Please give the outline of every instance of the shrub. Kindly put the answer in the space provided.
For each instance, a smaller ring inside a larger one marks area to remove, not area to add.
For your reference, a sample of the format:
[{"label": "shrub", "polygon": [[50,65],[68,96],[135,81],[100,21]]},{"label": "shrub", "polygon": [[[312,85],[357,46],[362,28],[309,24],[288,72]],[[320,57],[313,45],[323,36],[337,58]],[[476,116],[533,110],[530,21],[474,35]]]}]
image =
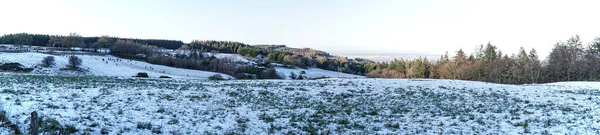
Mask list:
[{"label": "shrub", "polygon": [[69,125],[65,125],[64,133],[65,132],[71,134],[77,133],[78,131],[78,130],[75,126]]},{"label": "shrub", "polygon": [[397,70],[392,70],[385,68],[383,69],[377,69],[370,72],[366,74],[367,77],[374,78],[403,78],[407,76],[404,73],[396,71]]},{"label": "shrub", "polygon": [[139,77],[148,78],[149,76],[147,73],[143,72],[139,72],[139,74],[138,72],[136,76],[133,77]]},{"label": "shrub", "polygon": [[296,79],[297,76],[296,75],[294,72],[290,72],[290,76],[288,76],[292,79]]},{"label": "shrub", "polygon": [[148,129],[148,130],[152,129],[152,124],[150,123],[139,122],[138,124],[137,122],[137,129]]},{"label": "shrub", "polygon": [[158,127],[154,127],[151,129],[152,133],[157,134],[162,134],[162,127],[160,126],[156,126]]},{"label": "shrub", "polygon": [[104,134],[109,134],[110,131],[106,128],[101,128],[101,132],[99,133]]},{"label": "shrub", "polygon": [[70,56],[69,59],[67,67],[72,69],[76,69],[77,68],[82,64],[82,60],[76,56],[72,55],[74,56]]},{"label": "shrub", "polygon": [[286,76],[283,76],[283,77],[278,74],[276,70],[272,68],[267,68],[269,69],[266,69],[259,73],[259,75],[258,75],[260,79],[281,79]]},{"label": "shrub", "polygon": [[33,71],[33,68],[26,68],[22,65],[19,63],[0,63],[0,71],[4,71],[19,72],[29,72]]},{"label": "shrub", "polygon": [[216,75],[213,75],[207,78],[210,80],[226,80],[221,76],[223,75],[218,74],[214,74]]},{"label": "shrub", "polygon": [[44,67],[51,67],[55,65],[55,60],[54,56],[49,56],[45,57],[42,61],[42,62],[41,66]]},{"label": "shrub", "polygon": [[49,118],[44,121],[40,121],[43,122],[39,125],[41,125],[42,132],[49,132],[62,131],[63,129],[63,128],[60,123],[57,120],[50,118]]}]

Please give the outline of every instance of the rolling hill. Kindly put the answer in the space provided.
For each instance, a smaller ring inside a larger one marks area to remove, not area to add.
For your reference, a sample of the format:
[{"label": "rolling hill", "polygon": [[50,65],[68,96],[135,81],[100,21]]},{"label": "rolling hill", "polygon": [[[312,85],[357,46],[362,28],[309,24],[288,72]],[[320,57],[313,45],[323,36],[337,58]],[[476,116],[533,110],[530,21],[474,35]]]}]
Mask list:
[{"label": "rolling hill", "polygon": [[[108,55],[106,56],[78,55],[75,55],[83,60],[81,68],[88,71],[86,73],[82,73],[60,70],[68,63],[68,59],[67,55],[59,55],[61,56],[30,52],[32,53],[0,53],[0,63],[16,62],[25,66],[35,68],[34,73],[53,74],[59,75],[70,74],[75,74],[120,77],[129,77],[134,76],[139,72],[147,72],[151,78],[157,78],[160,76],[168,76],[174,78],[199,79],[205,79],[212,75],[220,73],[202,71],[177,68],[159,65],[150,64],[145,62],[123,59]],[[43,58],[47,56],[54,56],[56,61],[56,65],[49,68],[42,68],[38,66]],[[234,78],[224,74],[220,74],[227,78]]]}]

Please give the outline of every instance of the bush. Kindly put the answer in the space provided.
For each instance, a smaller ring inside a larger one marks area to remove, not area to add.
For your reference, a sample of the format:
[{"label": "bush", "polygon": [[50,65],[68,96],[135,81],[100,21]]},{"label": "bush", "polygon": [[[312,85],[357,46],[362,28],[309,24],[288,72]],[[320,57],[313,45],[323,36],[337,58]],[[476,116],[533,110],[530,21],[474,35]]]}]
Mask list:
[{"label": "bush", "polygon": [[283,76],[283,77],[278,74],[276,70],[272,68],[267,68],[269,69],[266,69],[259,73],[258,75],[260,79],[281,79],[286,76]]},{"label": "bush", "polygon": [[146,123],[140,122],[138,123],[137,124],[137,129],[148,129],[148,130],[152,129],[152,124],[150,123]]},{"label": "bush", "polygon": [[295,73],[294,72],[290,72],[290,76],[288,76],[292,79],[296,79],[297,77]]},{"label": "bush", "polygon": [[65,125],[64,133],[65,132],[71,134],[77,133],[78,131],[78,130],[75,126],[69,125]]},{"label": "bush", "polygon": [[40,126],[42,132],[51,132],[62,131],[63,129],[63,128],[59,122],[55,119],[49,118],[43,121],[39,121],[41,122],[40,124],[41,128]]},{"label": "bush", "polygon": [[42,62],[41,66],[44,67],[51,67],[55,65],[55,60],[54,56],[49,56],[45,57],[42,61]]},{"label": "bush", "polygon": [[149,76],[147,73],[143,72],[139,72],[139,74],[138,72],[136,76],[133,77],[139,77],[148,78]]},{"label": "bush", "polygon": [[76,69],[77,68],[82,64],[82,60],[76,56],[72,55],[74,56],[70,56],[69,59],[67,67],[72,69]]},{"label": "bush", "polygon": [[0,63],[0,71],[4,71],[19,72],[29,72],[33,71],[33,68],[26,68],[22,65],[19,63],[3,63],[5,64]]},{"label": "bush", "polygon": [[407,76],[404,73],[396,71],[397,70],[393,70],[386,68],[382,69],[377,69],[370,72],[366,74],[367,77],[374,78],[404,78]]},{"label": "bush", "polygon": [[207,78],[210,80],[226,80],[221,76],[223,75],[218,74],[214,74],[216,75],[213,75]]}]

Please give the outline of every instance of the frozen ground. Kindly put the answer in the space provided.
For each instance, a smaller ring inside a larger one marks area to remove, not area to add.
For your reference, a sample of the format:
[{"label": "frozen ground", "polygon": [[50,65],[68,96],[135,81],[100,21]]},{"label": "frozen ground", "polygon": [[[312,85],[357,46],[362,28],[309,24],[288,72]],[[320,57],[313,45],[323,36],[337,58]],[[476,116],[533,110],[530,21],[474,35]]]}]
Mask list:
[{"label": "frozen ground", "polygon": [[566,83],[531,85],[505,85],[465,81],[413,79],[354,79],[294,80],[240,80],[220,81],[177,79],[168,80],[78,76],[59,76],[8,74],[0,74],[0,107],[8,113],[11,121],[25,131],[28,124],[28,114],[32,111],[38,111],[43,117],[43,123],[56,126],[46,126],[48,132],[67,131],[79,134],[89,133],[94,134],[204,134],[208,133],[227,134],[383,134],[600,134],[600,90],[581,86],[599,85],[591,82],[580,83],[576,86]]},{"label": "frozen ground", "polygon": [[[166,66],[150,64],[149,63],[125,59],[117,60],[119,58],[109,55],[105,56],[75,55],[82,59],[83,63],[81,67],[89,72],[85,74],[100,76],[129,77],[134,76],[139,72],[147,72],[151,78],[157,78],[160,76],[168,76],[176,78],[205,79],[212,75],[220,73],[176,68]],[[0,63],[5,62],[17,62],[27,67],[34,67],[40,64],[43,58],[51,55],[39,53],[4,53],[0,52]],[[61,71],[60,69],[65,67],[68,62],[68,57],[63,55],[61,56],[53,55],[56,60],[56,65],[50,68],[35,69],[38,73],[61,74],[72,74],[71,72],[65,71]],[[221,75],[228,78],[232,78],[233,77],[223,74]]]},{"label": "frozen ground", "polygon": [[213,53],[207,52],[202,54],[207,57],[213,56],[218,59],[225,59],[230,60],[236,62],[248,64],[255,64],[257,63],[249,60],[249,59],[238,54],[234,54],[220,53]]},{"label": "frozen ground", "polygon": [[290,78],[292,71],[296,76],[301,74],[303,70],[306,73],[301,75],[309,79],[316,78],[366,78],[365,76],[361,76],[357,75],[343,73],[316,68],[300,69],[302,68],[293,68],[277,67],[275,68],[278,73],[278,74],[285,75],[286,79],[292,79]]}]

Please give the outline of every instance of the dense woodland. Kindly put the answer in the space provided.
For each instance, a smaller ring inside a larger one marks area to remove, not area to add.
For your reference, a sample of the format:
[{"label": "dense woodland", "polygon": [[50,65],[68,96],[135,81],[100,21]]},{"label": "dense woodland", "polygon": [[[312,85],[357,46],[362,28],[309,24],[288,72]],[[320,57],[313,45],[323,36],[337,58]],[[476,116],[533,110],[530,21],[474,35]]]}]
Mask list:
[{"label": "dense woodland", "polygon": [[[0,44],[24,44],[36,46],[46,46],[69,47],[74,47],[97,48],[106,48],[109,46],[93,46],[101,37],[83,37],[75,33],[73,33],[67,36],[57,35],[32,34],[24,33],[18,33],[16,34],[11,34],[3,35],[0,40]],[[182,41],[176,40],[150,39],[145,39],[123,38],[115,37],[101,36],[107,38],[113,42],[116,42],[116,40],[126,40],[135,42],[143,44],[148,44],[163,48],[170,49],[176,49],[180,47],[184,44]],[[64,39],[69,38],[73,40],[58,40],[60,39]],[[73,41],[74,38],[77,41]]]},{"label": "dense woodland", "polygon": [[[254,66],[239,65],[231,61],[217,59],[203,56],[202,52],[234,53],[249,57],[263,56],[267,61],[305,68],[314,67],[341,72],[362,75],[375,78],[418,78],[451,79],[481,81],[498,83],[513,84],[538,83],[565,81],[595,81],[600,79],[600,38],[596,38],[593,42],[584,46],[579,36],[574,36],[565,41],[560,41],[556,43],[547,59],[540,61],[534,48],[527,50],[521,47],[518,54],[504,54],[489,42],[485,45],[479,45],[474,53],[468,54],[461,49],[451,58],[447,52],[436,60],[430,60],[423,58],[408,60],[403,59],[380,63],[362,59],[348,59],[344,57],[333,56],[321,51],[307,48],[290,48],[283,45],[251,45],[230,41],[196,40],[186,44],[180,41],[174,40],[140,39],[131,39],[105,36],[97,37],[83,37],[77,34],[71,34],[67,36],[19,33],[0,36],[0,44],[31,45],[37,46],[99,48],[110,48],[113,55],[124,57],[141,59],[135,55],[144,54],[148,57],[140,58],[151,63],[184,68],[218,72],[228,74],[240,79],[274,79],[279,78],[273,69],[269,68],[269,64],[263,64],[268,68],[258,68]],[[191,55],[183,55],[175,57],[165,56],[155,51],[160,48],[175,49],[189,51]]]}]

